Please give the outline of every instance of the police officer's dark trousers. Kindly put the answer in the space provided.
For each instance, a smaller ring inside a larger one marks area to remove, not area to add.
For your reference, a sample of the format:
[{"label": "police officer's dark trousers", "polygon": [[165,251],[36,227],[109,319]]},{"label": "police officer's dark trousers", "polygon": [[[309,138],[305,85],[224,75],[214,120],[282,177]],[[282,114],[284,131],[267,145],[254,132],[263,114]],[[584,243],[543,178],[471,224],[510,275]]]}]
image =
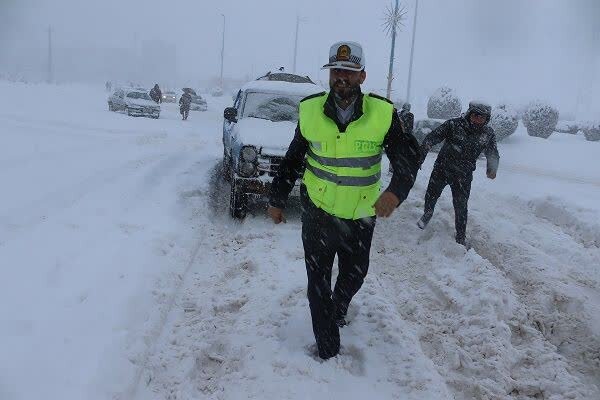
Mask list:
[{"label": "police officer's dark trousers", "polygon": [[425,197],[424,213],[433,213],[436,203],[445,187],[450,184],[455,214],[455,219],[456,239],[464,241],[466,232],[468,209],[468,201],[470,193],[472,178],[472,172],[465,172],[453,171],[444,167],[443,164],[436,163],[431,174]]},{"label": "police officer's dark trousers", "polygon": [[[310,308],[314,333],[320,357],[326,359],[334,356],[339,352],[340,342],[339,329],[335,322],[337,318],[345,316],[352,298],[361,287],[368,270],[371,242],[375,224],[375,217],[358,220],[350,220],[337,218],[319,209],[309,200],[304,188],[302,199],[303,206],[302,225],[302,239],[304,248],[308,282],[307,294]],[[338,275],[334,290],[331,290],[331,277],[334,258],[337,253],[338,259]]]}]

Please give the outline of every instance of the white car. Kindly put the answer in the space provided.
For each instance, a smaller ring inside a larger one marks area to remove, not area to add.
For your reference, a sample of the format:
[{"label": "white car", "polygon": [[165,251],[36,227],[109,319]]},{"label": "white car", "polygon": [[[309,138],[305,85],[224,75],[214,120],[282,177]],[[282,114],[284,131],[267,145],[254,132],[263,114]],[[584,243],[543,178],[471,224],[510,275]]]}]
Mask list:
[{"label": "white car", "polygon": [[272,76],[267,79],[260,78],[244,85],[237,94],[233,107],[226,108],[224,112],[223,141],[224,148],[223,167],[224,178],[231,182],[230,205],[230,213],[232,217],[242,219],[246,216],[248,196],[261,197],[268,194],[271,183],[295,133],[298,117],[298,104],[304,97],[325,91],[306,77],[293,76],[292,79],[288,76]]},{"label": "white car", "polygon": [[176,103],[177,99],[176,97],[176,93],[173,91],[167,90],[169,91],[166,91],[162,92],[162,102],[167,103]]},{"label": "white car", "polygon": [[135,88],[118,88],[108,99],[108,103],[109,111],[124,111],[130,116],[140,116],[158,119],[160,115],[160,106],[151,99],[147,91]]},{"label": "white car", "polygon": [[212,88],[211,93],[212,96],[215,97],[219,97],[223,95],[223,91],[222,88],[217,86],[217,87]]},{"label": "white car", "polygon": [[207,103],[205,99],[200,95],[192,95],[192,100],[190,106],[190,110],[193,111],[207,111]]}]

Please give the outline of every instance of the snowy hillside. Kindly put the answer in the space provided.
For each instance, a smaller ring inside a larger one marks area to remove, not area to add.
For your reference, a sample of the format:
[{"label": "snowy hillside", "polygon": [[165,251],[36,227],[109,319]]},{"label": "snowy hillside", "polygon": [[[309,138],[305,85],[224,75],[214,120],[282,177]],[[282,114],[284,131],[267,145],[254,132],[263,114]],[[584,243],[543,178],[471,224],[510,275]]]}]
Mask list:
[{"label": "snowy hillside", "polygon": [[163,104],[159,121],[107,111],[106,94],[100,87],[31,85],[0,82],[0,276],[0,400],[283,399],[600,399],[600,143],[587,142],[581,135],[554,134],[547,140],[529,137],[522,126],[499,146],[501,158],[497,180],[486,180],[483,160],[474,176],[467,235],[474,248],[468,251],[453,241],[454,217],[449,190],[444,191],[431,224],[423,232],[416,227],[435,154],[430,154],[407,201],[388,219],[377,220],[368,277],[349,308],[349,325],[341,329],[342,354],[325,362],[315,359],[298,212],[290,209],[287,224],[273,225],[258,206],[243,223],[231,221],[227,213],[229,186],[220,179],[222,113],[231,98],[207,96],[208,112],[192,112],[188,121],[181,121],[176,104]]}]

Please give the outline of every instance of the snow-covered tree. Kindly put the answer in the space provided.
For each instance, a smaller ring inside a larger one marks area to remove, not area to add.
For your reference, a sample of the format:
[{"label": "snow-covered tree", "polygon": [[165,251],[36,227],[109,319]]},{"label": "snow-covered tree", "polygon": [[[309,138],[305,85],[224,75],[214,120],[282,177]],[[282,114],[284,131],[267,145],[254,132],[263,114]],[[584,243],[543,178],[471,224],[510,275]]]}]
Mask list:
[{"label": "snow-covered tree", "polygon": [[493,108],[490,124],[494,131],[496,136],[496,140],[500,141],[513,134],[516,130],[518,126],[518,112],[508,105],[504,104],[501,104]]},{"label": "snow-covered tree", "polygon": [[435,91],[433,95],[429,99],[427,107],[427,114],[428,118],[437,119],[444,119],[444,120],[452,118],[459,117],[461,113],[462,107],[461,101],[456,95],[453,89],[446,87],[441,87]]},{"label": "snow-covered tree", "polygon": [[559,113],[557,109],[550,105],[541,101],[533,101],[527,108],[522,117],[523,122],[529,135],[535,137],[548,138],[552,133],[556,127],[559,117]]}]

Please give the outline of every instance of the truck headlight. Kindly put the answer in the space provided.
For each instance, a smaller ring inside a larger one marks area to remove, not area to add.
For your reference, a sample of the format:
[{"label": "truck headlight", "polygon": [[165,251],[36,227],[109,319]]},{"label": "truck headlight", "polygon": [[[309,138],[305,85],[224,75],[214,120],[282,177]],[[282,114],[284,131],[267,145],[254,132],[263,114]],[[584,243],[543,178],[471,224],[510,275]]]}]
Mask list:
[{"label": "truck headlight", "polygon": [[239,174],[243,177],[247,177],[245,178],[251,177],[255,174],[256,170],[256,165],[250,162],[241,162],[239,165]]},{"label": "truck headlight", "polygon": [[242,160],[250,163],[254,163],[257,159],[258,155],[256,148],[252,146],[244,146],[241,150],[241,156]]}]

